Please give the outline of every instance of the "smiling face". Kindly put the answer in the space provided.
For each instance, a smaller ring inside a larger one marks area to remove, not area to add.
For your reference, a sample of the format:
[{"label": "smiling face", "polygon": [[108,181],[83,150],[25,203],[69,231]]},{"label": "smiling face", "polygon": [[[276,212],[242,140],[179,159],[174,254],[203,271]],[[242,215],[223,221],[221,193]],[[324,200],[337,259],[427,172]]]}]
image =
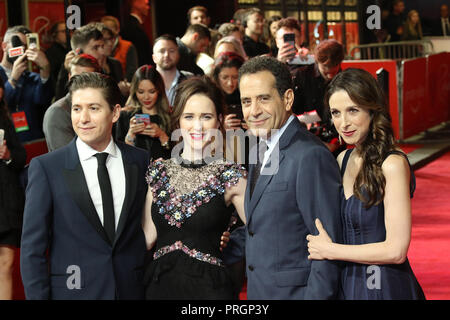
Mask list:
[{"label": "smiling face", "polygon": [[282,98],[279,94],[275,84],[275,78],[270,71],[261,71],[253,74],[246,74],[242,76],[239,85],[240,90],[242,107],[244,118],[250,129],[253,134],[259,136],[270,135],[270,129],[280,129],[288,119],[291,113],[291,108],[293,101],[293,93],[292,89],[288,89]]},{"label": "smiling face", "polygon": [[203,94],[194,94],[187,100],[182,114],[179,121],[179,125],[182,130],[182,135],[185,143],[185,147],[195,151],[204,150],[211,142],[211,138],[212,134],[211,129],[218,129],[220,124],[214,103],[210,98]]},{"label": "smiling face", "polygon": [[92,148],[100,152],[106,149],[111,139],[112,128],[114,123],[117,121],[120,115],[120,105],[116,105],[112,111],[107,101],[104,98],[101,89],[86,88],[84,89],[78,89],[72,93],[72,103],[71,116],[73,128],[78,137],[84,142]]},{"label": "smiling face", "polygon": [[141,106],[144,113],[152,114],[156,114],[157,112],[154,107],[157,101],[158,97],[158,92],[156,88],[153,83],[149,80],[142,80],[139,84],[136,92],[136,96]]},{"label": "smiling face", "polygon": [[329,100],[329,105],[333,123],[340,136],[344,139],[345,143],[357,146],[361,144],[366,138],[369,132],[371,121],[372,121],[370,113],[365,109],[356,105],[351,99],[347,92],[343,90],[339,90],[332,94]]}]

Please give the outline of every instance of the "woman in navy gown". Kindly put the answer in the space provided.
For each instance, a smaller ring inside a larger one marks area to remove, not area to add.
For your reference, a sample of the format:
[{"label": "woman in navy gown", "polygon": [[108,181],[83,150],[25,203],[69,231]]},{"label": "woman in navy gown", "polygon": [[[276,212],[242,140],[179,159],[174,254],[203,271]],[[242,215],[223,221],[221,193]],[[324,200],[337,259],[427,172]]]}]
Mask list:
[{"label": "woman in navy gown", "polygon": [[372,300],[387,299],[425,299],[424,294],[408,262],[407,255],[411,237],[411,199],[415,186],[415,179],[406,155],[396,148],[390,117],[383,91],[370,73],[359,69],[347,69],[336,76],[331,82],[325,95],[325,103],[329,107],[333,123],[342,139],[349,145],[355,145],[354,149],[343,151],[338,157],[343,183],[341,213],[344,230],[344,244],[333,243],[318,218],[315,223],[320,234],[307,236],[310,258],[318,260],[323,259],[346,261],[342,275],[342,299]]}]

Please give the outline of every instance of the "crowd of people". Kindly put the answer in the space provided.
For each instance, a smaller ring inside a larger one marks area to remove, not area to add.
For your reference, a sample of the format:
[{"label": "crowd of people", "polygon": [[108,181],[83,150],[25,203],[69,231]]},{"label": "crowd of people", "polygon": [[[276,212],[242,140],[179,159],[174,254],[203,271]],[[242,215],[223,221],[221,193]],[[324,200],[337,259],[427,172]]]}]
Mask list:
[{"label": "crowd of people", "polygon": [[450,36],[450,30],[448,4],[442,4],[439,8],[439,18],[434,20],[428,19],[421,21],[418,10],[412,9],[406,12],[405,1],[403,0],[395,0],[391,1],[383,1],[391,6],[386,6],[382,13],[382,29],[375,31],[378,43],[388,41],[392,42],[403,41],[422,40],[425,35],[432,36]]},{"label": "crowd of people", "polygon": [[[267,25],[259,8],[237,10],[232,21],[210,30],[208,9],[199,5],[188,10],[186,32],[180,37],[162,33],[151,44],[141,24],[150,11],[148,0],[133,0],[128,21],[122,27],[116,17],[107,16],[76,29],[67,44],[64,23],[56,22],[50,32],[55,43],[45,53],[26,43],[27,27],[9,27],[2,40],[3,58],[0,64],[0,127],[5,132],[0,144],[0,299],[12,299],[14,248],[20,247],[21,274],[27,299],[237,299],[245,279],[248,299],[422,299],[426,298],[406,258],[411,234],[410,196],[414,190],[414,175],[404,154],[396,147],[389,112],[382,89],[368,72],[358,69],[341,70],[345,48],[336,40],[323,40],[311,51],[305,48],[298,19],[274,16]],[[49,152],[32,159],[27,170],[24,143],[45,137]],[[368,267],[380,266],[381,287],[367,287]],[[19,46],[25,47],[23,56],[11,58],[9,49]],[[243,134],[244,139],[222,140],[229,134]],[[269,27],[270,39],[263,39],[264,27]],[[35,63],[37,72],[29,71],[28,62]]]}]

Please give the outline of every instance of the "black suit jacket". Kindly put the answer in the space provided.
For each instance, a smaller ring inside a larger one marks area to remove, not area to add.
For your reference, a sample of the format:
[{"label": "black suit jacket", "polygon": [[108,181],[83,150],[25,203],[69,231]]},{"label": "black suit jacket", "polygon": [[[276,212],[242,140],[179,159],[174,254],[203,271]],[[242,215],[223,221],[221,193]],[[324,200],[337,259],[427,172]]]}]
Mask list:
[{"label": "black suit jacket", "polygon": [[152,58],[152,49],[150,41],[145,31],[135,16],[130,15],[127,22],[121,29],[121,34],[122,38],[126,40],[131,41],[136,48],[138,56],[138,60],[139,66],[150,64],[154,65]]},{"label": "black suit jacket", "polygon": [[31,162],[29,169],[29,179],[26,194],[21,253],[21,269],[23,282],[27,299],[142,299],[144,295],[142,279],[142,271],[146,249],[144,234],[141,225],[142,212],[147,189],[145,174],[148,164],[148,155],[145,151],[117,142],[122,154],[126,181],[126,192],[114,243],[110,242],[101,223],[90,196],[74,139],[70,144],[55,151],[35,158]]}]

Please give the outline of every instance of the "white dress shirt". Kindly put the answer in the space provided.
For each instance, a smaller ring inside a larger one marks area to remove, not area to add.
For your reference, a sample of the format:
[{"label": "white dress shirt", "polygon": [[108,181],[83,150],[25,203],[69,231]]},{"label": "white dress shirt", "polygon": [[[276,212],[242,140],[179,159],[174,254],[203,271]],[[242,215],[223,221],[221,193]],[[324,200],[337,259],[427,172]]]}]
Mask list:
[{"label": "white dress shirt", "polygon": [[[289,125],[295,118],[292,114],[285,123],[280,129],[275,131],[273,135],[272,133],[268,140],[261,139],[267,144],[268,147],[264,155],[264,159],[262,164],[261,171],[260,173],[264,175],[263,170],[266,164],[274,149],[277,145],[280,138],[286,129]],[[271,159],[272,161],[276,159]]]},{"label": "white dress shirt", "polygon": [[443,35],[444,36],[450,36],[450,34],[448,32],[450,29],[449,23],[449,19],[447,18],[441,18],[441,24]]},{"label": "white dress shirt", "polygon": [[[103,152],[109,153],[106,164],[111,184],[114,205],[115,221],[115,228],[117,228],[126,192],[125,175],[121,152],[111,137],[111,141]],[[95,150],[78,138],[77,137],[76,144],[79,157],[90,195],[102,225],[104,225],[102,200],[101,191],[97,174],[98,163],[97,159],[94,155],[99,152]]]}]

